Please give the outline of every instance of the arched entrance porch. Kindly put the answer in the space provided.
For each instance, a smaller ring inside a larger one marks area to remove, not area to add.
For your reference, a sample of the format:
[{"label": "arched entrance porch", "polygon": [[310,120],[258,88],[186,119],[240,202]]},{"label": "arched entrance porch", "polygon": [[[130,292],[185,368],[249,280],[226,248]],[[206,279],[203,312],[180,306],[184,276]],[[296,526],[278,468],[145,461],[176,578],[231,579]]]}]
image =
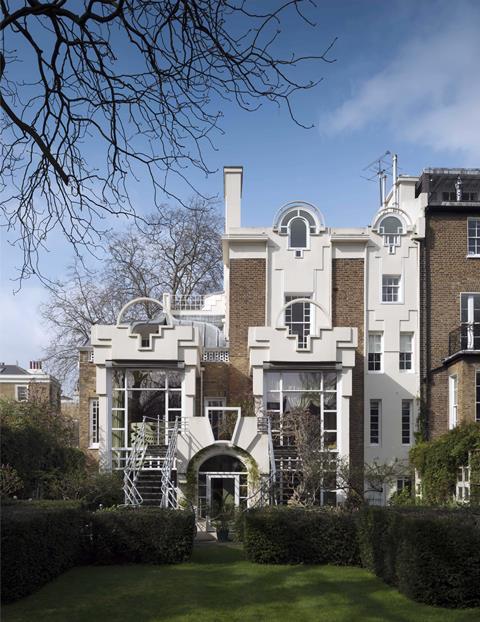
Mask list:
[{"label": "arched entrance porch", "polygon": [[197,516],[201,519],[213,519],[220,513],[241,507],[247,507],[249,497],[258,488],[259,480],[258,465],[249,453],[239,447],[220,444],[216,444],[199,451],[190,461],[187,472],[187,495],[192,503],[197,507]]}]

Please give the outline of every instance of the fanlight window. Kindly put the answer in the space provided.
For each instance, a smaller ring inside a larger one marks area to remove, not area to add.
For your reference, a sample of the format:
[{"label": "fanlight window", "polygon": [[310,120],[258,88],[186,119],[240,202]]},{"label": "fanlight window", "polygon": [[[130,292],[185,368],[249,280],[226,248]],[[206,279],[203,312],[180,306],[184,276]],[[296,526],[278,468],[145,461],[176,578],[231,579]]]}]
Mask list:
[{"label": "fanlight window", "polygon": [[379,233],[384,237],[384,246],[389,247],[389,254],[394,254],[396,247],[400,246],[400,237],[404,232],[403,225],[399,218],[392,216],[387,216],[380,222]]},{"label": "fanlight window", "polygon": [[316,222],[314,218],[310,213],[305,210],[299,209],[291,209],[283,218],[280,224],[280,234],[286,234],[290,231],[288,226],[291,220],[299,218],[305,221],[310,233],[312,234],[316,233]]}]

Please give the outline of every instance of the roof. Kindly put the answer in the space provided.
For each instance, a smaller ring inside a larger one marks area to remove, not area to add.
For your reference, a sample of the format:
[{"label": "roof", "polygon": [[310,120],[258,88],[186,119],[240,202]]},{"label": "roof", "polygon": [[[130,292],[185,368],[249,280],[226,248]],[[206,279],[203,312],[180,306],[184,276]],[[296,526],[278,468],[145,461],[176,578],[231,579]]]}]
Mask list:
[{"label": "roof", "polygon": [[17,365],[7,365],[4,364],[0,365],[0,374],[7,375],[26,375],[30,376],[29,372],[22,368]]}]

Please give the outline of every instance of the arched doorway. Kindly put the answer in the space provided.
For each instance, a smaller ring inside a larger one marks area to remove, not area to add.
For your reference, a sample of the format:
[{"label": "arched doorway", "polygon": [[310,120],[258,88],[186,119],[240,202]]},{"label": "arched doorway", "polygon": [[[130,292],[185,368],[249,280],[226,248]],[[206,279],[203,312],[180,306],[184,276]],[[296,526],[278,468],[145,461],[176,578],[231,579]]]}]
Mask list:
[{"label": "arched doorway", "polygon": [[234,508],[246,506],[248,493],[248,471],[246,466],[238,457],[228,454],[218,454],[206,459],[199,467],[198,472],[198,513],[200,517],[213,519],[221,513],[230,511]]}]

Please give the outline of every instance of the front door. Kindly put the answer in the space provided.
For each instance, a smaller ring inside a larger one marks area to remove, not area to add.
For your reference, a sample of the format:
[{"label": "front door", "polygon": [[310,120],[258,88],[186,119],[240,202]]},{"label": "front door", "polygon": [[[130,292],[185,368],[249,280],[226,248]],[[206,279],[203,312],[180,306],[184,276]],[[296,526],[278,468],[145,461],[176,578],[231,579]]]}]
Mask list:
[{"label": "front door", "polygon": [[239,503],[239,475],[227,475],[207,474],[207,501],[210,517],[213,519],[227,508],[238,507]]}]

